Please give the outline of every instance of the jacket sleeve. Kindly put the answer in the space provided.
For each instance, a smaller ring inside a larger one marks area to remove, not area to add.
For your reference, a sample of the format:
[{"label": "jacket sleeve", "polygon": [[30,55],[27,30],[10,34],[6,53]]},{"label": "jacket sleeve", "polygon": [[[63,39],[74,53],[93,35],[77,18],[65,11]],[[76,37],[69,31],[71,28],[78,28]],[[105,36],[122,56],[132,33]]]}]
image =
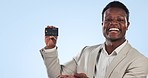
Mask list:
[{"label": "jacket sleeve", "polygon": [[58,58],[57,51],[56,50],[52,52],[46,52],[44,48],[40,50],[40,52],[44,61],[45,67],[46,65],[47,73],[49,78],[55,78],[59,76],[60,74],[60,68],[61,70]]},{"label": "jacket sleeve", "polygon": [[123,78],[147,78],[148,72],[148,58],[142,57],[135,60],[135,61],[130,64],[128,68],[126,73],[125,74]]},{"label": "jacket sleeve", "polygon": [[80,54],[79,54],[74,58],[70,61],[63,65],[60,65],[59,61],[58,54],[57,50],[55,50],[51,52],[46,52],[44,48],[40,50],[41,54],[45,64],[47,71],[48,77],[51,78],[55,78],[59,76],[60,74],[64,74],[68,75],[73,74],[77,72],[77,61],[79,60],[80,56]]}]

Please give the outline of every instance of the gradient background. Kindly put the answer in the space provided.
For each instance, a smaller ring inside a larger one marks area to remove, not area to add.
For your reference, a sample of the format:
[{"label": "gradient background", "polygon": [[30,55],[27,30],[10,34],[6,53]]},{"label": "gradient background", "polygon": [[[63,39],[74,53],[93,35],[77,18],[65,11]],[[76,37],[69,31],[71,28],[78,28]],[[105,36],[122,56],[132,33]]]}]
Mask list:
[{"label": "gradient background", "polygon": [[[79,53],[84,46],[89,45],[93,45],[105,42],[102,34],[101,19],[101,14],[102,10],[105,6],[111,0],[0,0],[0,78],[48,78],[47,75],[45,66],[39,51],[41,48],[45,46],[44,39],[44,28],[48,25],[53,25],[59,27],[59,32],[58,45],[57,43],[59,53],[60,63],[64,63],[72,59],[72,57]],[[134,47],[147,57],[148,57],[148,35],[146,35],[148,32],[148,25],[147,27],[148,19],[147,21],[148,15],[148,0],[121,0],[129,8],[130,12],[130,21],[131,23],[128,31],[126,36],[128,40],[132,45]]]}]

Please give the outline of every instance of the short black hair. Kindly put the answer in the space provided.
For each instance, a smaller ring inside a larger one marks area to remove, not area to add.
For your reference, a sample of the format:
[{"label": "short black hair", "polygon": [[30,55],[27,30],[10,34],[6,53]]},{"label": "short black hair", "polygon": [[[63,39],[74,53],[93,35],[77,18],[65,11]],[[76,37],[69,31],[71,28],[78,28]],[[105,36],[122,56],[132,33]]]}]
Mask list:
[{"label": "short black hair", "polygon": [[106,10],[113,7],[117,8],[121,8],[122,9],[126,12],[127,16],[127,21],[129,21],[129,11],[127,7],[122,3],[118,1],[113,1],[108,4],[106,6],[103,10],[102,13],[102,22],[103,20],[104,14]]}]

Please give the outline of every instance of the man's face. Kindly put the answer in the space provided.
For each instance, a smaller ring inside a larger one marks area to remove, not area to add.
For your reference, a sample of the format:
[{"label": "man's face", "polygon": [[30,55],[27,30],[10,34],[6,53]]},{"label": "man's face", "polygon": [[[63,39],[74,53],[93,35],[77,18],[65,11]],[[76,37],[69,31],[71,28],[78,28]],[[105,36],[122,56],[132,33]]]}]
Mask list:
[{"label": "man's face", "polygon": [[125,35],[126,31],[128,28],[129,24],[126,17],[127,17],[127,16],[126,12],[122,9],[118,8],[110,8],[106,10],[104,14],[103,22],[102,23],[103,33],[104,37],[108,40],[114,41],[118,40],[125,39]]}]

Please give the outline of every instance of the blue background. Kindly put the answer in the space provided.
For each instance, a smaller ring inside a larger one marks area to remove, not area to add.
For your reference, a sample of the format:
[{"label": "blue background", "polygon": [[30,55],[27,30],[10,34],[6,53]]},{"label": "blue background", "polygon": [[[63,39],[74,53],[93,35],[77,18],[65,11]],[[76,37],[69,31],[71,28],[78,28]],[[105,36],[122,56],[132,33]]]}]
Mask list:
[{"label": "blue background", "polygon": [[[41,48],[45,46],[44,39],[44,28],[48,25],[53,25],[59,27],[59,36],[57,45],[58,47],[60,62],[62,64],[66,62],[81,51],[82,48],[87,45],[93,45],[101,43],[105,41],[102,34],[101,19],[101,14],[102,10],[105,6],[111,0],[0,0],[0,78],[48,78],[47,75],[45,66],[39,51]],[[131,44],[143,54],[148,58],[148,34],[147,36],[148,30],[147,21],[148,15],[148,0],[121,0],[129,8],[130,12],[130,21],[131,23],[128,31],[126,37]]]}]

